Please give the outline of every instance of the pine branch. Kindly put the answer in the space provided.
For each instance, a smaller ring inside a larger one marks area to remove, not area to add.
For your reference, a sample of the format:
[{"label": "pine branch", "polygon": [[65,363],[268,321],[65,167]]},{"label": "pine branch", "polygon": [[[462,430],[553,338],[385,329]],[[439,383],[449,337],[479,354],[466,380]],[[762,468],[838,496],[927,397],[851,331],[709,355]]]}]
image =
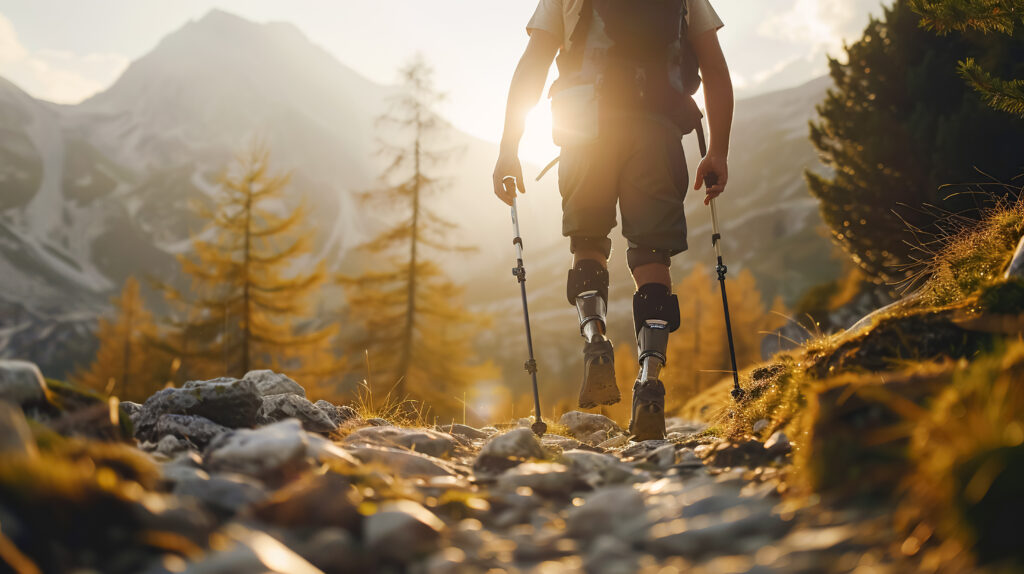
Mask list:
[{"label": "pine branch", "polygon": [[1024,80],[1004,80],[996,77],[981,68],[972,57],[959,63],[958,72],[974,89],[982,95],[986,103],[994,108],[1024,119]]}]

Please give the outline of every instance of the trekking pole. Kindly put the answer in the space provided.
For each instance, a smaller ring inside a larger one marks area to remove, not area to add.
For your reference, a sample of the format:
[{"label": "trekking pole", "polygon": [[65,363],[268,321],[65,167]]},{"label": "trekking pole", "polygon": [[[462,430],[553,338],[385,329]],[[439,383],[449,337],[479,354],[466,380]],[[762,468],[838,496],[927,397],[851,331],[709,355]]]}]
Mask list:
[{"label": "trekking pole", "polygon": [[[739,383],[737,363],[725,282],[727,272],[727,268],[723,261],[720,243],[721,236],[715,198],[710,201],[713,230],[712,240],[717,260],[716,271],[720,285],[723,304],[725,323],[728,340],[734,386],[731,392],[732,397],[738,402],[744,398],[744,392]],[[697,130],[698,144],[702,158],[707,156],[707,149],[702,121],[700,126]],[[717,183],[717,174],[709,173],[704,176],[705,189],[712,187]]]},{"label": "trekking pole", "polygon": [[513,242],[516,249],[517,266],[511,271],[520,284],[526,333],[527,345],[529,360],[524,364],[525,370],[532,376],[532,385],[535,407],[535,421],[531,428],[536,435],[543,436],[546,432],[547,426],[542,420],[537,377],[538,369],[533,350],[531,329],[528,308],[526,290],[526,272],[523,261],[523,244],[520,233],[516,197],[516,179],[510,175],[503,178],[502,183],[508,193],[512,194],[512,204],[511,211],[514,235]]}]

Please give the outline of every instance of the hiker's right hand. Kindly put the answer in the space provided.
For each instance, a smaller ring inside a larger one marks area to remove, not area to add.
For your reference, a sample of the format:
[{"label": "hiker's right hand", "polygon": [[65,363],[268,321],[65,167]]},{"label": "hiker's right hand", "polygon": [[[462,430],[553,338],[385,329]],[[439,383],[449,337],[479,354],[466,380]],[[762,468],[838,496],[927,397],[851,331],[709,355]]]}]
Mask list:
[{"label": "hiker's right hand", "polygon": [[520,193],[525,193],[524,179],[522,175],[522,168],[517,154],[510,152],[501,151],[492,176],[494,192],[496,196],[509,206],[513,203],[515,192],[506,190],[503,180],[507,177],[515,177],[517,187]]}]

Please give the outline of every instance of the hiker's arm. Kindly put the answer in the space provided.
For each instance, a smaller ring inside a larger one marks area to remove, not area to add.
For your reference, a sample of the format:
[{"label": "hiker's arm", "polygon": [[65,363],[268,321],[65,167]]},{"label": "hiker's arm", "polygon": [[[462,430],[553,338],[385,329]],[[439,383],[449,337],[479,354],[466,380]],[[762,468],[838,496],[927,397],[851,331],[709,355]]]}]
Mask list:
[{"label": "hiker's arm", "polygon": [[699,60],[703,81],[706,109],[710,131],[710,138],[707,158],[703,159],[697,171],[694,190],[698,190],[703,185],[706,176],[713,173],[717,178],[716,184],[708,188],[705,205],[724,191],[728,181],[728,158],[734,106],[733,86],[727,64],[717,36],[717,31],[711,30],[693,38],[691,43]]},{"label": "hiker's arm", "polygon": [[527,114],[537,103],[540,98],[547,79],[548,70],[562,42],[552,34],[539,29],[532,32],[528,45],[514,73],[509,92],[503,137],[501,141],[499,157],[493,175],[494,193],[504,202],[511,205],[515,194],[505,191],[502,181],[503,177],[512,176],[516,178],[519,192],[526,193],[518,153],[519,144],[524,131]]}]

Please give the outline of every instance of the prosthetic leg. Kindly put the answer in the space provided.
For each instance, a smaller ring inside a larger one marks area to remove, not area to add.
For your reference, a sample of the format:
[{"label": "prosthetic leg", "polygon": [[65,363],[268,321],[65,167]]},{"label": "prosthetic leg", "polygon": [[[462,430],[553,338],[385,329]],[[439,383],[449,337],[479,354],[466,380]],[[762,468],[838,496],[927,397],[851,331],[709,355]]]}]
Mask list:
[{"label": "prosthetic leg", "polygon": [[609,277],[607,271],[599,262],[592,260],[581,260],[569,271],[567,283],[567,296],[569,303],[576,307],[579,317],[581,335],[584,339],[584,374],[578,401],[580,408],[591,408],[600,405],[610,405],[619,402],[620,396],[615,379],[613,343],[605,336]]},{"label": "prosthetic leg", "polygon": [[665,438],[665,390],[660,378],[660,372],[667,362],[668,335],[679,327],[679,310],[677,297],[671,294],[669,287],[659,284],[645,284],[634,295],[634,319],[637,337],[640,372],[633,388],[632,416],[629,429],[634,438],[639,441]]}]

